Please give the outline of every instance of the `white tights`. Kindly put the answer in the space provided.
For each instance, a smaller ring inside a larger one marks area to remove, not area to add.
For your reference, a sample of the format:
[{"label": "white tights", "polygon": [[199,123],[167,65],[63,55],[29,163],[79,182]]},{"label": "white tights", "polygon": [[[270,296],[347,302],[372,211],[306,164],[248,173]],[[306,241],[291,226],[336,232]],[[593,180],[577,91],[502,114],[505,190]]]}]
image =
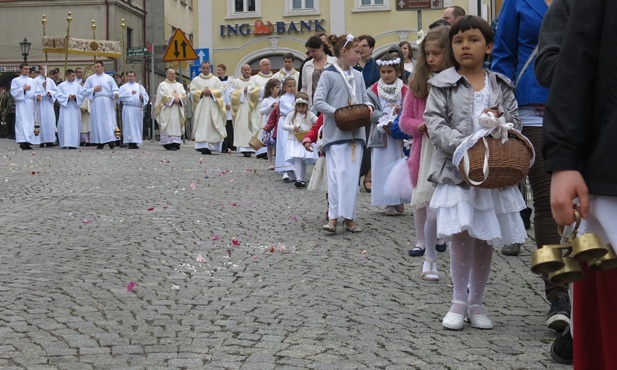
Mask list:
[{"label": "white tights", "polygon": [[302,158],[294,158],[294,170],[297,182],[298,181],[303,181],[306,173],[306,163],[304,159]]},{"label": "white tights", "polygon": [[414,221],[417,239],[417,247],[425,248],[425,256],[429,259],[436,259],[437,256],[435,247],[437,243],[437,222],[436,224],[437,210],[429,207],[422,207],[414,209]]},{"label": "white tights", "polygon": [[[469,315],[485,314],[481,306],[484,292],[489,277],[493,251],[493,247],[487,244],[486,241],[476,239],[472,237],[465,231],[461,233],[453,235],[450,248],[451,266],[451,274],[454,288],[453,297],[453,301],[465,302],[469,305],[478,305],[467,310]],[[464,314],[467,305],[454,303],[450,311],[454,313]]]}]

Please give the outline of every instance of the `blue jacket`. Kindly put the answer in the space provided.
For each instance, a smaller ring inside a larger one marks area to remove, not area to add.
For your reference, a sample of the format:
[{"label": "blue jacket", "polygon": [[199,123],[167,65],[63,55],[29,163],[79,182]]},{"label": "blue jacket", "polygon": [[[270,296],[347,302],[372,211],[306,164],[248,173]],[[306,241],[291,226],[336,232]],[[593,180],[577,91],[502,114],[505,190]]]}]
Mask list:
[{"label": "blue jacket", "polygon": [[[495,46],[493,52],[492,70],[503,74],[508,77],[514,82],[536,46],[538,42],[539,33],[544,15],[548,9],[545,0],[505,0],[502,7],[499,18],[499,24],[495,38]],[[548,89],[541,87],[535,77],[533,60],[524,72],[516,88],[516,96],[519,106],[538,104],[545,104],[548,96]]]},{"label": "blue jacket", "polygon": [[354,68],[362,73],[364,79],[365,85],[367,89],[379,80],[380,77],[379,68],[374,58],[370,57],[372,58],[368,59],[363,69],[358,63]]},{"label": "blue jacket", "polygon": [[[399,121],[400,119],[401,114],[399,113],[394,120],[392,125],[390,129],[392,138],[399,140],[407,140],[411,139],[411,137],[400,129]],[[409,156],[410,149],[404,146],[403,149],[404,154],[406,157],[410,157]],[[402,108],[401,111],[402,113]]]}]

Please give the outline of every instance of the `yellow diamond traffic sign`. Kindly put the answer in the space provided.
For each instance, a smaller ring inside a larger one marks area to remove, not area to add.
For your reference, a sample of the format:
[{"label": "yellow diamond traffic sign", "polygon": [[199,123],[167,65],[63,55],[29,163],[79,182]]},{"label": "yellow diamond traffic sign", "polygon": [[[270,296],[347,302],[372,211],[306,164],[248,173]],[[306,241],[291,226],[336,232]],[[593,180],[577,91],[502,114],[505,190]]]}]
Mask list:
[{"label": "yellow diamond traffic sign", "polygon": [[168,62],[177,61],[194,60],[198,58],[189,40],[185,36],[181,29],[178,28],[169,43],[167,49],[163,58],[163,61]]}]

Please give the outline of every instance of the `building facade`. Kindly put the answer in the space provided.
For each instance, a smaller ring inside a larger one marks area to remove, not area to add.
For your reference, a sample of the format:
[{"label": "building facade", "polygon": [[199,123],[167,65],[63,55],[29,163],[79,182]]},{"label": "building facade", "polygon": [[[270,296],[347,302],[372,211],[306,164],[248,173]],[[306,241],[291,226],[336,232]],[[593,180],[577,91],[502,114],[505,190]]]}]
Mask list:
[{"label": "building facade", "polygon": [[452,5],[460,5],[470,14],[483,14],[486,19],[492,19],[496,0],[449,0],[407,0],[402,3],[426,5],[430,9],[412,10],[400,10],[397,5],[402,0],[201,0],[194,3],[194,22],[197,31],[194,37],[194,46],[201,49],[208,48],[209,58],[214,65],[221,63],[225,64],[229,75],[239,76],[241,64],[250,64],[253,70],[258,70],[259,60],[266,57],[270,59],[274,69],[282,68],[282,54],[290,52],[296,56],[296,68],[300,65],[306,54],[305,42],[311,36],[321,32],[338,35],[350,33],[356,36],[367,33],[376,39],[374,54],[379,56],[391,46],[405,40],[414,45],[418,39],[418,31],[422,29],[426,30],[429,24],[442,17],[443,8]]},{"label": "building facade", "polygon": [[[69,10],[71,13],[70,36],[75,38],[119,41],[123,40],[122,18],[125,20],[125,42],[127,48],[145,44],[145,18],[150,4],[156,1],[136,0],[81,0],[77,1],[61,0],[32,0],[12,1],[2,0],[0,4],[0,13],[2,17],[0,24],[0,31],[3,36],[0,46],[0,86],[5,86],[19,71],[18,66],[24,60],[19,44],[25,37],[31,44],[27,59],[28,63],[34,66],[46,63],[50,69],[58,67],[61,71],[61,78],[64,79],[65,53],[44,53],[42,45],[43,32],[48,36],[66,36],[69,25],[67,19]],[[86,67],[93,64],[94,56],[68,54],[67,68]],[[104,58],[106,72],[117,71],[121,72],[125,69],[124,58]],[[140,75],[144,75],[144,65],[126,65],[127,70],[132,68]],[[43,25],[43,14],[46,20],[45,31]]]}]

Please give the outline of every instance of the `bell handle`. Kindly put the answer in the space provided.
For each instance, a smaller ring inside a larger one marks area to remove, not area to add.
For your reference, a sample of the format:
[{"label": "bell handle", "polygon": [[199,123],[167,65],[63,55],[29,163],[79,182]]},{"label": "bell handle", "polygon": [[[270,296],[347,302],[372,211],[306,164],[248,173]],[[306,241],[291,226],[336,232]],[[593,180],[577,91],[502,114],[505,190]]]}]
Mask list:
[{"label": "bell handle", "polygon": [[[558,232],[561,237],[566,239],[568,242],[570,244],[577,234],[577,232],[581,222],[581,217],[580,213],[576,210],[574,210],[575,220],[576,221],[572,224],[568,225],[558,225]],[[572,230],[566,230],[566,228],[570,229],[568,228],[572,227]],[[564,236],[564,233],[570,235]]]}]

